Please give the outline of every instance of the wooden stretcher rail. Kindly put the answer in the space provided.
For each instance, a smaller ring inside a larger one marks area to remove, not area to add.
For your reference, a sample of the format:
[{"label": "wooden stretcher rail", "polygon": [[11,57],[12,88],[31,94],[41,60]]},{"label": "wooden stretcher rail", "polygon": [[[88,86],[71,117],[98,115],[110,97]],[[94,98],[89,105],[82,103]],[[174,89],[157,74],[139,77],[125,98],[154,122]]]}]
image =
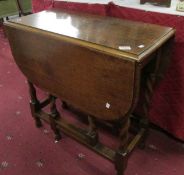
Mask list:
[{"label": "wooden stretcher rail", "polygon": [[[157,77],[163,75],[170,56],[172,43],[175,31],[171,28],[154,25],[123,20],[112,18],[66,11],[51,10],[42,12],[10,21],[5,23],[5,27],[12,51],[13,55],[18,66],[28,80],[29,90],[31,100],[30,105],[31,111],[37,127],[42,127],[42,120],[48,122],[55,135],[55,140],[60,140],[63,132],[85,145],[93,151],[114,163],[118,175],[123,175],[127,166],[128,158],[136,145],[144,145],[149,129],[148,111],[151,97],[153,93],[153,87],[158,81]],[[56,99],[62,99],[65,104],[69,104],[75,107],[76,109],[85,113],[88,123],[88,129],[79,128],[70,123],[62,118],[62,114],[59,113],[56,106]],[[118,132],[118,138],[120,142],[118,148],[112,149],[101,143],[99,136],[99,126],[97,121],[105,123],[116,128]],[[129,131],[132,124],[130,118],[131,114],[133,113],[139,99],[140,91],[145,92],[141,96],[143,115],[138,118],[136,133],[134,137],[130,138]],[[35,85],[49,93],[49,97],[45,100],[41,102],[37,97]],[[50,107],[50,113],[46,113],[43,109],[46,105]]]}]

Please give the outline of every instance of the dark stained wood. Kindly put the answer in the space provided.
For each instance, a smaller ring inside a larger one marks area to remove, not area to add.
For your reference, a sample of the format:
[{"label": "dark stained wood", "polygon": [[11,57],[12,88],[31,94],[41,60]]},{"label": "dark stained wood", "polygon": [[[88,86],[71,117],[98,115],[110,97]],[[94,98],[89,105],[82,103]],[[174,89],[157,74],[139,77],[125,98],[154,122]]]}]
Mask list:
[{"label": "dark stained wood", "polygon": [[170,7],[171,5],[171,0],[140,0],[141,5],[142,4],[145,4],[147,2],[154,3],[152,4],[163,6]]},{"label": "dark stained wood", "polygon": [[[85,44],[86,46],[86,42],[96,44],[99,46],[103,46],[114,49],[121,55],[124,55],[120,49],[119,51],[119,46],[130,46],[132,50],[125,51],[129,53],[135,54],[134,58],[140,60],[136,56],[140,54],[152,46],[159,40],[164,37],[162,35],[172,31],[172,29],[168,27],[161,27],[157,25],[149,24],[145,23],[137,22],[132,23],[131,21],[114,18],[93,15],[80,13],[63,11],[57,10],[50,10],[34,14],[28,17],[23,17],[16,19],[10,21],[12,22],[37,29],[38,29],[58,34],[66,37],[72,39],[79,41],[86,41]],[[138,45],[144,45],[144,48],[139,48]],[[47,22],[44,20],[47,19]]]},{"label": "dark stained wood", "polygon": [[[106,54],[94,51],[81,46],[78,46],[68,42],[65,42],[57,38],[51,36],[46,33],[42,34],[40,32],[36,33],[14,28],[10,28],[8,32],[11,39],[15,35],[13,42],[15,47],[13,54],[18,65],[22,71],[30,81],[45,90],[61,98],[67,102],[71,101],[74,106],[90,115],[95,116],[98,118],[106,120],[112,120],[120,118],[128,112],[132,104],[135,79],[134,74],[136,68],[135,65],[135,61],[123,59],[113,57]],[[107,102],[110,106],[110,109],[106,108]],[[19,48],[17,48],[15,43],[19,43]],[[20,53],[20,48],[22,48]]]},{"label": "dark stained wood", "polygon": [[[135,146],[146,139],[149,127],[149,123],[147,118],[150,101],[153,91],[153,86],[157,83],[160,76],[165,72],[170,54],[175,31],[171,28],[148,24],[134,22],[112,18],[64,11],[52,10],[42,12],[10,21],[5,23],[5,27],[12,51],[15,60],[20,69],[29,80],[32,113],[37,125],[41,126],[41,119],[49,123],[55,134],[55,139],[59,140],[61,137],[59,130],[61,130],[75,139],[84,144],[97,153],[103,156],[113,162],[117,171],[117,175],[123,175],[127,165],[128,157]],[[64,101],[64,105],[70,104],[80,111],[84,112],[88,118],[89,125],[88,129],[84,129],[78,128],[63,119],[57,110],[55,103],[56,98],[60,98]],[[111,149],[100,143],[97,122],[96,120],[112,124],[116,123],[119,131],[120,146],[115,150]],[[145,115],[139,118],[139,130],[136,136],[129,142],[130,115],[133,112],[139,98],[140,88],[145,91],[143,107]],[[42,102],[37,99],[34,84],[51,94],[49,98]],[[48,104],[50,104],[51,113],[47,113],[42,109]]]},{"label": "dark stained wood", "polygon": [[42,126],[42,124],[40,118],[36,116],[36,113],[40,111],[41,110],[40,105],[40,103],[38,99],[37,100],[36,90],[34,86],[31,82],[28,81],[30,96],[30,100],[31,98],[30,103],[30,107],[32,115],[32,116],[35,120],[35,123],[38,128]]},{"label": "dark stained wood", "polygon": [[126,116],[122,122],[121,125],[121,129],[119,134],[120,142],[121,140],[120,145],[117,151],[116,150],[115,161],[115,167],[117,171],[117,175],[122,175],[122,172],[124,172],[127,166],[128,160],[128,154],[129,156],[127,148],[129,144],[128,143],[129,135],[128,130],[129,132],[130,121],[130,117],[128,116]]},{"label": "dark stained wood", "polygon": [[56,97],[55,97],[52,95],[50,95],[51,100],[50,105],[50,114],[49,116],[51,128],[54,132],[55,134],[55,140],[58,141],[61,139],[61,135],[59,129],[57,127],[56,121],[60,116],[60,115],[56,107]]},{"label": "dark stained wood", "polygon": [[94,118],[90,116],[88,116],[89,127],[88,132],[88,136],[89,134],[91,138],[95,138],[93,139],[92,140],[91,145],[95,145],[99,142],[98,138],[99,139],[97,128],[97,126]]},{"label": "dark stained wood", "polygon": [[[113,120],[118,119],[127,114],[135,102],[136,96],[134,89],[135,85],[139,83],[137,70],[139,69],[138,61],[144,61],[145,55],[141,55],[143,51],[146,51],[153,47],[155,42],[160,38],[160,43],[171,35],[173,35],[173,31],[171,28],[159,27],[158,26],[119,20],[112,18],[106,18],[89,15],[85,16],[80,14],[70,14],[54,11],[47,11],[21,18],[16,21],[5,23],[9,26],[8,31],[9,38],[15,38],[9,42],[14,47],[13,54],[17,63],[22,71],[33,83],[68,102],[72,101],[73,105],[81,110],[91,115],[104,120]],[[133,48],[127,53],[117,49],[118,45],[128,45]],[[138,41],[137,45],[144,44],[146,48],[134,48],[133,44]],[[74,25],[79,34],[72,37]],[[43,17],[49,21],[43,23]],[[59,32],[62,27],[66,30]],[[110,105],[109,109],[106,108],[106,104]],[[19,43],[19,48],[16,47],[16,43]],[[103,46],[101,40],[105,40]],[[72,33],[67,32],[71,29]],[[49,31],[48,26],[51,26]],[[55,24],[53,27],[53,20]]]}]

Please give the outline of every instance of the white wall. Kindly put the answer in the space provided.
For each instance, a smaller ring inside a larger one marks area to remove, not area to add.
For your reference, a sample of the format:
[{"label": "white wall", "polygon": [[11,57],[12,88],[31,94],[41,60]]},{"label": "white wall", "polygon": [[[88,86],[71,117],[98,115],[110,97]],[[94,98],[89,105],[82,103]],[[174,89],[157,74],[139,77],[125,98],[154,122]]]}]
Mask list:
[{"label": "white wall", "polygon": [[145,10],[148,11],[152,11],[164,13],[179,15],[184,16],[184,12],[180,12],[176,11],[176,5],[179,0],[172,0],[171,6],[170,8],[164,7],[155,6],[148,3],[144,4],[145,5],[140,5],[140,0],[57,0],[60,1],[77,2],[88,3],[92,3],[107,4],[107,3],[112,1],[113,2],[118,5],[128,7],[139,9]]}]

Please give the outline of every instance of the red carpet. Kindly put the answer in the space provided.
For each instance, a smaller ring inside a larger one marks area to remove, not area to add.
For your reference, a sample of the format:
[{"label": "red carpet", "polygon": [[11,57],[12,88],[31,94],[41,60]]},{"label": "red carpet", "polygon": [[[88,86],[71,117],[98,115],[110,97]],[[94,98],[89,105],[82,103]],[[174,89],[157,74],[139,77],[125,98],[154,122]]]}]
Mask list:
[{"label": "red carpet", "polygon": [[[18,175],[22,174],[27,175],[96,175],[114,175],[115,171],[114,166],[109,162],[68,137],[64,136],[63,140],[56,144],[53,139],[53,134],[48,126],[45,124],[43,128],[37,129],[35,126],[29,110],[29,101],[26,81],[24,77],[18,69],[13,60],[8,42],[4,36],[1,27],[0,29],[0,175]],[[143,150],[136,149],[130,158],[127,170],[126,171],[126,175],[180,175],[184,174],[184,145],[173,140],[161,133],[152,130],[147,143],[147,147]],[[103,134],[103,138],[104,142],[108,142],[113,145],[112,141],[113,139],[111,135]],[[70,117],[72,114],[59,108],[64,116]],[[84,155],[84,159],[79,159],[77,155],[81,153]],[[40,92],[40,96],[45,95]]]}]

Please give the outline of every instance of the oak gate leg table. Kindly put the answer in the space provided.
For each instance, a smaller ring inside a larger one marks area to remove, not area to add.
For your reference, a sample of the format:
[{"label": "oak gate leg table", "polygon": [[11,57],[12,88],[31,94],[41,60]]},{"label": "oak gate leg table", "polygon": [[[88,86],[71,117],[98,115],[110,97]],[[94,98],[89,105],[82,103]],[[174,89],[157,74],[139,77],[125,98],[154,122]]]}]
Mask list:
[{"label": "oak gate leg table", "polygon": [[[113,18],[73,12],[54,10],[49,10],[5,22],[5,27],[15,61],[22,72],[28,78],[31,100],[30,104],[32,113],[38,128],[42,125],[41,120],[48,122],[55,134],[55,139],[61,139],[60,130],[74,138],[102,156],[113,162],[117,171],[117,175],[123,175],[127,164],[128,156],[136,145],[145,139],[148,131],[148,120],[147,115],[150,99],[153,92],[153,86],[158,80],[157,76],[163,74],[169,59],[175,31],[171,28],[148,24],[135,22]],[[62,118],[57,109],[55,104],[56,98],[60,98],[67,103],[71,104],[76,108],[88,115],[89,126],[88,130],[78,128]],[[120,126],[120,131],[119,135],[120,143],[119,147],[115,150],[108,147],[100,142],[98,135],[98,126],[95,120],[110,122],[118,122]],[[144,116],[140,118],[139,130],[135,137],[129,141],[128,132],[130,125],[130,117],[137,104],[139,97],[139,91],[144,87]],[[49,98],[42,102],[38,100],[36,93],[35,85],[49,93]],[[46,113],[42,108],[50,104],[50,113]]]}]

